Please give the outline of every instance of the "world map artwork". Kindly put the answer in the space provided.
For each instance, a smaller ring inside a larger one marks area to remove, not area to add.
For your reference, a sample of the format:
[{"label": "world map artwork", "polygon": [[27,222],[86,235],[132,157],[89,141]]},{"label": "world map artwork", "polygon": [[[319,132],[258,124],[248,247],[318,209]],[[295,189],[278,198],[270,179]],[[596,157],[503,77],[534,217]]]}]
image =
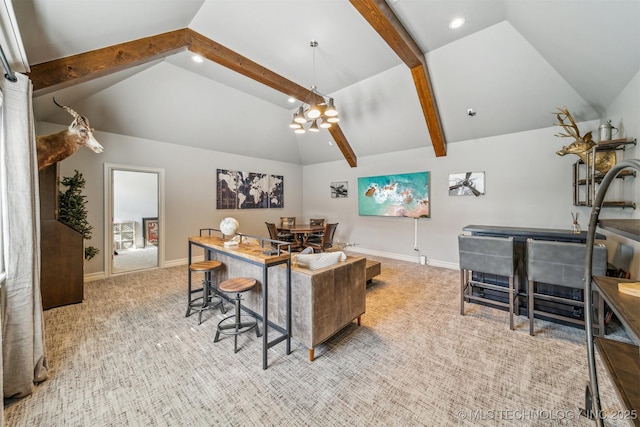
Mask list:
[{"label": "world map artwork", "polygon": [[217,169],[216,179],[217,195],[217,209],[249,209],[282,208],[284,204],[283,176],[252,172],[237,171],[222,169]]}]

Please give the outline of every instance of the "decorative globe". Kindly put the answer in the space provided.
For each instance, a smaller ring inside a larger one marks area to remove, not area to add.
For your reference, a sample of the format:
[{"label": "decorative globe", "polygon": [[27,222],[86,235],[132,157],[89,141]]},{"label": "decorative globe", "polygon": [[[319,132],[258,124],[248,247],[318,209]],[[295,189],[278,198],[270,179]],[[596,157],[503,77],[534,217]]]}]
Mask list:
[{"label": "decorative globe", "polygon": [[236,219],[231,217],[228,217],[223,219],[220,223],[219,227],[221,232],[226,236],[234,236],[238,231],[239,227],[239,223]]}]

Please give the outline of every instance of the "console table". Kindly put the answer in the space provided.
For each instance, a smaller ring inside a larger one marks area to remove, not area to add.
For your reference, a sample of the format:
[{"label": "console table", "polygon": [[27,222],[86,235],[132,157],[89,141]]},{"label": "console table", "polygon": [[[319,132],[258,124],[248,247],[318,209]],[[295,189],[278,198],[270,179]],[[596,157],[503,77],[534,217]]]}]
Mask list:
[{"label": "console table", "polygon": [[[236,246],[225,246],[225,238],[212,235],[190,237],[188,250],[189,266],[192,262],[192,249],[194,245],[205,249],[205,259],[209,260],[214,259],[222,262],[225,267],[218,277],[222,280],[233,277],[243,276],[257,278],[261,290],[262,314],[256,313],[243,306],[243,309],[248,311],[263,321],[263,330],[262,341],[263,369],[267,369],[267,350],[282,341],[286,341],[286,354],[291,354],[291,258],[288,252],[270,249],[272,240],[242,235],[238,235],[241,242]],[[283,264],[286,265],[286,311],[284,327],[268,320],[268,303],[269,299],[268,288],[269,268]],[[282,334],[269,342],[268,331],[269,326]]]},{"label": "console table", "polygon": [[[516,255],[518,259],[518,271],[514,285],[519,295],[526,295],[527,275],[524,267],[526,258],[526,241],[530,238],[537,240],[586,243],[587,237],[587,232],[573,233],[568,229],[555,229],[524,227],[496,226],[486,225],[466,225],[462,230],[478,236],[505,237],[513,237]],[[542,291],[549,294],[583,301],[583,291],[579,289],[573,289],[549,284],[539,283],[538,288]],[[541,310],[558,314],[571,315],[577,318],[583,318],[583,307],[574,307],[552,302],[541,302]],[[503,293],[485,290],[486,297],[498,301],[504,301]],[[509,279],[496,276],[492,280],[497,284],[507,286]],[[516,312],[520,314],[527,314],[526,303],[522,303],[518,298],[519,303]],[[602,240],[606,239],[605,235],[597,233],[595,238]],[[552,318],[548,318],[548,320],[558,322]]]}]

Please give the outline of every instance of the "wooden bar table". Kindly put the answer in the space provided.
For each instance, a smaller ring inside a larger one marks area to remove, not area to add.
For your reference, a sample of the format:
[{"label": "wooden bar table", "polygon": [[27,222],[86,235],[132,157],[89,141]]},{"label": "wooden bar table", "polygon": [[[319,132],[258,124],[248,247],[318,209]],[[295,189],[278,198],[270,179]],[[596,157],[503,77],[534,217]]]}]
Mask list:
[{"label": "wooden bar table", "polygon": [[[271,244],[272,240],[239,234],[240,243],[236,246],[225,246],[225,238],[213,235],[189,237],[189,247],[188,252],[189,266],[192,262],[192,246],[202,247],[205,251],[205,259],[209,260],[219,258],[226,265],[225,274],[242,271],[242,276],[248,276],[247,271],[256,269],[246,269],[246,265],[256,266],[262,277],[254,277],[261,283],[262,314],[256,313],[243,305],[243,309],[250,312],[263,321],[263,333],[262,337],[263,355],[263,369],[267,369],[268,365],[267,354],[268,349],[281,342],[286,341],[286,355],[291,354],[291,260],[290,255],[287,251],[272,250]],[[268,268],[286,264],[286,325],[282,326],[269,321],[268,312]],[[268,336],[268,330],[269,326],[282,334],[269,342]]]}]

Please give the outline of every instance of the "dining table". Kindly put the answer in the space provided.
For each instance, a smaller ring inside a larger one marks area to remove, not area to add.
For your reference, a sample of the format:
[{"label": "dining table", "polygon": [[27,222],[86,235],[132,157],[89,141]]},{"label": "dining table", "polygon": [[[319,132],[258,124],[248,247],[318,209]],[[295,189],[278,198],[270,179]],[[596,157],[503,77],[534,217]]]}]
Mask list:
[{"label": "dining table", "polygon": [[278,232],[286,232],[290,233],[294,235],[295,242],[295,246],[305,246],[310,235],[315,233],[324,232],[324,225],[300,224],[295,224],[293,225],[281,225],[277,227]]}]

